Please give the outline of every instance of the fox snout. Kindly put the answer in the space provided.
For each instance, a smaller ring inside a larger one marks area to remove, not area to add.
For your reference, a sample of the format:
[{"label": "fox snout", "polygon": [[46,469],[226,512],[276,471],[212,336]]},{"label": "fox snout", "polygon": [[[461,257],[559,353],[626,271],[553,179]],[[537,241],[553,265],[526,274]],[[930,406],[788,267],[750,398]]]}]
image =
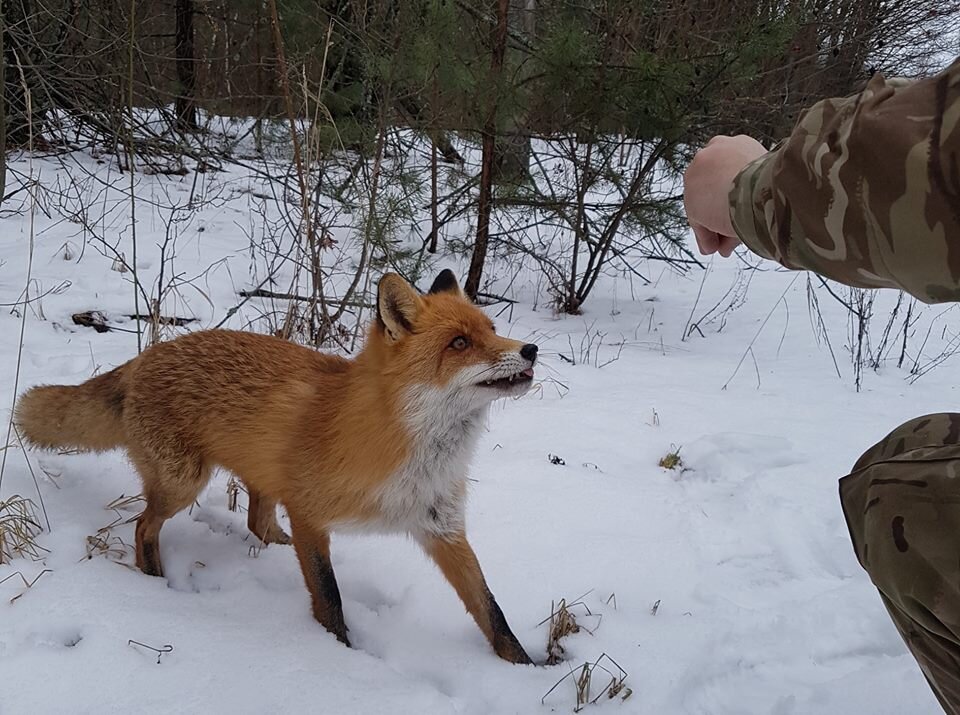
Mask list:
[{"label": "fox snout", "polygon": [[[517,341],[509,341],[515,343],[507,348],[489,367],[483,369],[480,375],[481,379],[476,383],[487,395],[491,399],[510,395],[517,396],[527,391],[534,378],[534,366],[537,358],[538,348],[535,344],[528,343],[522,344]],[[493,391],[483,390],[483,388],[497,388]]]}]

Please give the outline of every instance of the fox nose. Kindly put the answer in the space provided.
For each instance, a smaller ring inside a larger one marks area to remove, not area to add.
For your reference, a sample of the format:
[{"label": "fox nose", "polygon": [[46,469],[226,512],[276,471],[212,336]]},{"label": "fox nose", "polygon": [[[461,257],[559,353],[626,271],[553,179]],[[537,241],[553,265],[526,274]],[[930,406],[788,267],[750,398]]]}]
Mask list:
[{"label": "fox nose", "polygon": [[532,362],[534,362],[536,359],[538,351],[538,346],[535,344],[524,344],[520,350],[520,355],[524,358]]}]

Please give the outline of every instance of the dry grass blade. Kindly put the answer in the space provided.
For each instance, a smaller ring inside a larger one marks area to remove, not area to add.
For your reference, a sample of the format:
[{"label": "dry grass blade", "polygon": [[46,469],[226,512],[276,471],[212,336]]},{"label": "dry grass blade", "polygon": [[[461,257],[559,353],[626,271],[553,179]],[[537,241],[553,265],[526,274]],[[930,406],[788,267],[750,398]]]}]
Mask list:
[{"label": "dry grass blade", "polygon": [[[579,633],[582,629],[592,635],[602,618],[602,614],[593,614],[582,599],[588,595],[590,590],[568,604],[565,598],[557,602],[551,602],[551,614],[537,625],[539,626],[549,623],[549,629],[547,643],[547,656],[546,665],[556,665],[564,660],[565,649],[560,641],[569,635]],[[574,612],[575,608],[580,608],[585,616],[598,618],[597,623],[593,630],[587,628],[579,623]]]},{"label": "dry grass blade", "polygon": [[134,512],[133,516],[127,518],[123,523],[128,524],[136,520],[142,512],[142,509],[138,510],[135,508],[141,505],[145,505],[146,501],[142,494],[139,494],[130,496],[122,495],[108,504],[105,508],[115,511],[119,518],[123,519],[121,512]]},{"label": "dry grass blade", "polygon": [[133,553],[133,548],[119,537],[112,534],[110,529],[119,522],[114,523],[102,528],[95,534],[86,536],[86,559],[91,559],[95,556],[102,556],[108,560],[132,568],[131,564],[127,562],[127,556]]},{"label": "dry grass blade", "polygon": [[[611,677],[611,681],[591,703],[596,703],[599,699],[605,695],[608,699],[612,699],[620,694],[622,700],[628,699],[632,694],[632,689],[625,686],[625,681],[628,675],[618,663],[604,652],[593,665],[594,669],[598,668],[602,670]],[[600,664],[606,660],[616,671],[616,673]]]},{"label": "dry grass blade", "polygon": [[[140,494],[131,496],[121,495],[104,507],[115,512],[116,518],[110,523],[102,527],[94,534],[86,536],[86,559],[91,559],[96,556],[102,556],[108,560],[120,564],[129,568],[133,568],[128,558],[134,551],[131,545],[126,543],[121,537],[115,535],[111,532],[115,527],[129,524],[137,520],[142,512],[139,508],[145,503],[144,497]],[[133,515],[127,516],[131,511]]]},{"label": "dry grass blade", "polygon": [[[619,664],[604,652],[596,661],[584,663],[566,674],[542,697],[541,704],[545,704],[546,698],[568,679],[573,679],[576,700],[573,712],[580,712],[587,704],[595,704],[602,698],[612,699],[619,696],[622,701],[628,699],[632,694],[632,690],[624,684],[628,675]],[[596,696],[591,697],[595,674],[598,670],[610,677]]]},{"label": "dry grass blade", "polygon": [[580,628],[575,616],[570,610],[565,600],[561,599],[557,604],[551,603],[551,614],[548,619],[542,621],[540,625],[549,621],[549,629],[547,643],[547,654],[546,665],[555,665],[563,661],[565,652],[561,640],[567,636],[579,632]]},{"label": "dry grass blade", "polygon": [[13,578],[19,575],[25,590],[10,599],[11,604],[20,598],[46,573],[52,573],[52,570],[46,568],[41,571],[32,579],[28,580],[21,571],[17,571],[0,580],[0,585]]},{"label": "dry grass blade", "polygon": [[[25,301],[30,301],[30,287],[32,280],[35,243],[35,221],[37,202],[36,185],[33,168],[34,129],[33,120],[32,93],[18,59],[16,66],[20,76],[26,110],[28,137],[29,175],[30,179],[29,184],[30,199],[26,281],[23,296]],[[9,447],[14,429],[13,414],[19,388],[28,311],[24,308],[21,315],[16,361],[13,379],[13,391],[11,409],[8,420],[4,445]],[[35,544],[34,539],[35,534],[27,535],[29,530],[18,536],[14,534],[14,544],[22,543],[28,545]],[[2,487],[7,457],[7,449],[0,451],[0,487]],[[0,563],[4,562],[6,545],[0,542]],[[0,540],[4,539],[4,527],[0,525]],[[5,510],[0,506],[0,515]],[[2,157],[5,165],[6,156]]]},{"label": "dry grass blade", "polygon": [[238,496],[242,493],[248,493],[242,482],[231,474],[227,482],[226,490],[228,502],[228,509],[232,512],[242,511],[243,507],[240,506]]},{"label": "dry grass blade", "polygon": [[0,564],[10,563],[14,558],[27,557],[38,561],[48,551],[37,543],[36,539],[42,530],[33,502],[18,495],[14,495],[0,502]]},{"label": "dry grass blade", "polygon": [[50,522],[43,499],[36,473],[27,454],[27,449],[17,428],[13,424],[13,429],[25,458],[27,468],[30,473],[36,489],[37,496],[46,525],[47,530],[51,531],[51,526]]}]

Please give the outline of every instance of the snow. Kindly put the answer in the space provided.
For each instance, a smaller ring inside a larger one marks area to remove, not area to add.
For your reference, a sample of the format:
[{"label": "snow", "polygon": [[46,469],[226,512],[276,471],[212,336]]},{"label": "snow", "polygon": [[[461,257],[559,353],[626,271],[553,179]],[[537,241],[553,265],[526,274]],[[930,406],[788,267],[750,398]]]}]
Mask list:
[{"label": "snow", "polygon": [[[138,509],[115,511],[106,506],[140,487],[124,455],[52,455],[8,449],[0,499],[19,494],[40,502],[28,464],[32,465],[51,525],[39,538],[44,560],[18,559],[0,572],[0,713],[200,712],[503,713],[572,712],[576,701],[570,679],[540,700],[569,669],[606,654],[624,668],[632,696],[591,705],[596,712],[675,714],[938,713],[938,706],[852,552],[837,496],[837,481],[865,449],[905,419],[957,404],[951,362],[911,383],[893,363],[865,373],[862,392],[855,391],[849,363],[845,309],[821,291],[820,304],[842,375],[808,320],[806,278],[764,265],[753,273],[744,303],[684,340],[687,321],[721,299],[745,263],[717,259],[707,272],[678,276],[655,263],[644,267],[654,284],[608,275],[578,316],[556,316],[536,298],[532,274],[511,282],[512,310],[490,309],[501,331],[541,345],[540,386],[524,398],[496,405],[473,462],[467,532],[507,619],[533,658],[543,660],[551,601],[580,598],[593,616],[576,607],[585,630],[564,640],[568,661],[553,667],[515,667],[497,659],[442,577],[411,541],[392,537],[336,535],[331,547],[354,649],[345,648],[315,623],[292,547],[258,547],[241,514],[228,509],[225,474],[217,474],[194,508],[167,522],[160,543],[167,579],[151,578],[101,555],[86,558],[86,536]],[[26,315],[19,390],[38,383],[77,383],[136,354],[135,333],[100,333],[71,324],[70,314],[96,308],[130,331],[134,295],[128,275],[110,269],[114,258],[83,231],[54,208],[40,205],[35,213],[32,296],[69,284],[31,305]],[[217,325],[239,301],[236,292],[260,283],[246,233],[256,230],[250,177],[238,169],[198,179],[220,197],[177,227],[175,271],[195,281],[165,295],[164,312],[199,316],[201,326]],[[18,357],[20,311],[10,312],[26,285],[30,213],[3,212],[0,242],[0,419],[6,424]],[[130,259],[128,205],[92,180],[77,189],[75,206],[87,206]],[[137,223],[140,278],[149,291],[159,273],[164,216],[141,205]],[[916,355],[929,324],[928,358],[948,342],[954,314],[927,309],[907,352]],[[138,176],[138,197],[189,196],[197,176]],[[12,165],[49,183],[67,178],[53,158],[22,156]],[[128,176],[82,157],[76,160],[105,183],[126,184]],[[262,327],[255,300],[244,305],[226,325]],[[657,461],[679,447],[684,470],[663,470]],[[132,545],[134,524],[118,523],[109,534]],[[435,270],[465,264],[449,257],[436,262]],[[129,641],[174,649],[161,655]]]}]

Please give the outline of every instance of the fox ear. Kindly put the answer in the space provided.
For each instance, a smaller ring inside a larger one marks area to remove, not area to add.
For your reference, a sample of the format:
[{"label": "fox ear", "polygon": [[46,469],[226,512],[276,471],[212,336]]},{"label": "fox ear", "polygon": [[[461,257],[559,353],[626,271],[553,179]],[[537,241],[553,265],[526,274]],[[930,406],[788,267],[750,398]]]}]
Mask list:
[{"label": "fox ear", "polygon": [[429,294],[433,294],[447,292],[462,293],[454,273],[449,269],[444,269],[437,276],[428,292]]},{"label": "fox ear", "polygon": [[389,339],[398,340],[404,335],[412,332],[414,323],[421,306],[421,300],[414,289],[400,275],[393,273],[387,273],[382,276],[378,285],[377,310],[378,322],[384,329]]}]

